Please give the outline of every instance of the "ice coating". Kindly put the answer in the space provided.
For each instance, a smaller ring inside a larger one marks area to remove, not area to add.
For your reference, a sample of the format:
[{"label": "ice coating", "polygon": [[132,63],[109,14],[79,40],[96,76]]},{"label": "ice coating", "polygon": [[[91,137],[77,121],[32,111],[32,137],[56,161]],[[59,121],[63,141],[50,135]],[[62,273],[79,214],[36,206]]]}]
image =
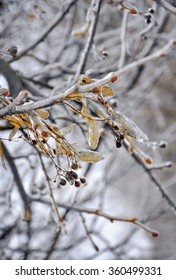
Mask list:
[{"label": "ice coating", "polygon": [[140,142],[146,142],[149,140],[146,134],[130,119],[122,113],[115,111],[112,112],[112,117],[113,119],[117,124],[120,133],[125,136],[129,136],[134,139]]}]

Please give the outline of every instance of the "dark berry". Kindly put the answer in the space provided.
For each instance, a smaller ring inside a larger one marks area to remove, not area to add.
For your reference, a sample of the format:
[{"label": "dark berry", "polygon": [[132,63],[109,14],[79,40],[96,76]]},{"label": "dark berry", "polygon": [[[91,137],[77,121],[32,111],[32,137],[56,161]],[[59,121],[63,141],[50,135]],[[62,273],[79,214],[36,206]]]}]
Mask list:
[{"label": "dark berry", "polygon": [[78,174],[75,172],[71,170],[71,171],[68,172],[72,178],[76,180],[77,178],[78,180]]},{"label": "dark berry", "polygon": [[151,14],[147,14],[145,15],[145,19],[148,25],[149,24],[151,23],[151,18],[152,18]]},{"label": "dark berry", "polygon": [[63,186],[65,186],[67,182],[66,181],[64,178],[62,178],[59,180],[59,184]]},{"label": "dark berry", "polygon": [[117,138],[116,140],[116,146],[117,148],[121,148],[122,146],[121,140],[120,142]]},{"label": "dark berry", "polygon": [[154,14],[155,12],[156,11],[152,8],[151,7],[148,11],[149,13]]},{"label": "dark berry", "polygon": [[116,125],[113,126],[114,130],[119,130],[118,126]]},{"label": "dark berry", "polygon": [[80,181],[75,181],[74,183],[75,187],[80,187],[81,185]]},{"label": "dark berry", "polygon": [[80,180],[82,184],[85,184],[87,182],[85,177],[81,177]]},{"label": "dark berry", "polygon": [[32,144],[35,145],[37,145],[37,140],[32,140]]},{"label": "dark berry", "polygon": [[74,182],[72,177],[69,173],[68,171],[65,176],[65,178],[69,183],[69,184],[73,185],[73,181]]},{"label": "dark berry", "polygon": [[80,166],[76,163],[72,163],[71,168],[75,170],[77,170],[79,167]]},{"label": "dark berry", "polygon": [[160,148],[166,148],[167,147],[167,143],[163,141],[161,141],[159,145]]}]

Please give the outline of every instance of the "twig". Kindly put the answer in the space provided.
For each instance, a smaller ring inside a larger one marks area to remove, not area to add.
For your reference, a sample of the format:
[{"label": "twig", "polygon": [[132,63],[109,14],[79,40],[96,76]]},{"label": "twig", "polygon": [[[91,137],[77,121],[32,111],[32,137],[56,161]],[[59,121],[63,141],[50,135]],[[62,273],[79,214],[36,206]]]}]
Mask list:
[{"label": "twig", "polygon": [[143,65],[152,60],[160,57],[161,55],[166,54],[166,53],[170,47],[176,44],[176,38],[170,40],[169,41],[164,47],[157,51],[153,53],[152,54],[142,58],[129,64],[122,68],[117,71],[116,72],[117,75],[121,74],[130,70],[134,68],[135,67]]},{"label": "twig", "polygon": [[36,101],[36,102],[25,105],[18,106],[17,105],[15,109],[10,111],[11,112],[6,112],[5,108],[0,110],[0,117],[1,117],[8,114],[13,114],[26,113],[32,110],[35,110],[40,108],[44,108],[55,105],[56,104],[62,103],[65,98],[65,97],[74,92],[87,92],[95,88],[103,85],[111,81],[111,79],[115,76],[113,75],[118,75],[128,71],[135,67],[142,65],[150,61],[159,57],[164,53],[167,52],[170,47],[176,44],[176,39],[171,39],[163,48],[148,56],[133,62],[133,63],[129,64],[115,72],[112,72],[103,78],[98,80],[93,83],[84,86],[75,84],[65,92],[57,94],[48,98],[46,98],[40,101]]},{"label": "twig", "polygon": [[92,5],[93,9],[93,15],[91,19],[91,24],[89,34],[89,36],[86,43],[84,50],[83,50],[79,65],[78,66],[77,71],[75,75],[75,81],[77,80],[80,74],[84,72],[85,67],[87,59],[90,49],[92,45],[92,43],[95,33],[98,20],[100,8],[101,6],[102,0],[91,0],[93,1],[91,5]]},{"label": "twig", "polygon": [[87,227],[86,222],[84,217],[80,212],[80,216],[85,230],[88,238],[96,251],[99,251],[99,249],[97,245],[95,243]]},{"label": "twig", "polygon": [[[158,188],[160,192],[161,193],[163,198],[165,198],[165,199],[171,207],[172,211],[173,209],[174,214],[176,214],[176,204],[174,200],[172,198],[162,186],[159,181],[157,177],[152,172],[148,167],[141,159],[137,152],[136,153],[134,149],[132,156],[136,161],[136,162],[140,164],[146,172],[150,178]],[[124,146],[128,151],[128,145],[124,140]]]},{"label": "twig", "polygon": [[167,10],[172,13],[176,15],[176,8],[169,3],[168,1],[162,0],[155,0],[158,4],[162,6]]},{"label": "twig", "polygon": [[172,167],[173,163],[169,161],[167,162],[166,162],[158,164],[154,164],[150,165],[147,167],[149,171],[150,170],[159,170]]},{"label": "twig", "polygon": [[19,174],[18,170],[14,161],[14,160],[13,156],[12,158],[8,150],[2,141],[2,145],[5,157],[8,162],[9,166],[11,170],[19,192],[23,202],[25,210],[25,215],[26,221],[29,221],[30,219],[30,207],[29,205],[31,201],[27,194],[26,193],[22,182]]},{"label": "twig", "polygon": [[[60,216],[57,204],[54,197],[53,191],[51,185],[50,179],[47,173],[47,170],[46,169],[43,161],[41,155],[37,149],[36,149],[38,153],[42,168],[47,182],[50,196],[52,203],[53,209],[57,216],[58,217],[58,221],[56,222],[63,222],[63,218]],[[60,224],[59,226],[59,231],[60,229]]]},{"label": "twig", "polygon": [[128,12],[129,11],[125,10],[124,11],[122,22],[121,33],[120,39],[121,37],[121,52],[119,60],[118,67],[119,69],[122,68],[122,67],[124,63],[126,51],[126,44],[125,40],[126,28],[127,20]]},{"label": "twig", "polygon": [[[113,216],[98,210],[99,209],[84,208],[76,207],[76,206],[59,203],[57,203],[58,207],[66,209],[71,211],[75,211],[79,213],[83,213],[87,214],[94,215],[104,218],[110,221],[111,222],[118,221],[120,222],[131,223],[143,229],[151,235],[151,236],[156,237],[159,235],[158,232],[152,230],[147,227],[140,222],[139,222],[137,218],[127,219],[123,218],[119,218],[115,216]],[[41,203],[50,204],[48,200],[44,199],[36,198],[29,197],[32,199],[30,200],[36,201]]]},{"label": "twig", "polygon": [[[55,16],[51,22],[41,34],[38,38],[27,47],[18,54],[17,58],[14,59],[16,60],[17,60],[23,56],[30,50],[34,48],[47,37],[48,34],[62,21],[65,16],[69,11],[72,6],[78,1],[76,0],[72,0],[65,9],[62,10],[59,14]],[[15,60],[13,59],[8,62],[11,62]]]}]

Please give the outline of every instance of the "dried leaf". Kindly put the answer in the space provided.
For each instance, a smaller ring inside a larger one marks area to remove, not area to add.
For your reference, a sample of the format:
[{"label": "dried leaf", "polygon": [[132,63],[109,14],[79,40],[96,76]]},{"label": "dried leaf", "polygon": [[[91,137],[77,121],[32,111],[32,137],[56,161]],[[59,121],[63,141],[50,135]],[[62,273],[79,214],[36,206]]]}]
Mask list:
[{"label": "dried leaf", "polygon": [[37,109],[36,111],[39,116],[44,119],[47,119],[49,116],[49,112],[43,109]]},{"label": "dried leaf", "polygon": [[6,170],[7,169],[5,163],[4,154],[2,146],[2,142],[0,139],[0,153],[1,163],[4,169]]},{"label": "dried leaf", "polygon": [[23,121],[23,125],[27,128],[32,128],[32,126],[31,121],[27,114],[21,114],[17,116]]},{"label": "dried leaf", "polygon": [[108,96],[114,96],[114,91],[107,85],[103,85],[105,86],[102,86],[101,90],[103,95]]},{"label": "dried leaf", "polygon": [[88,120],[89,130],[89,140],[88,138],[89,145],[92,150],[95,150],[96,149],[99,142],[99,135],[97,123],[94,119],[90,119]]},{"label": "dried leaf", "polygon": [[28,207],[25,211],[25,221],[28,222],[30,221],[30,215],[31,217],[30,213],[30,209],[29,211]]},{"label": "dried leaf", "polygon": [[78,156],[80,160],[86,162],[95,163],[104,159],[104,156],[98,152],[95,152],[90,150],[86,150],[80,149],[77,153]]},{"label": "dried leaf", "polygon": [[12,140],[12,139],[15,135],[19,129],[21,127],[19,125],[15,125],[15,127],[11,132],[9,136],[9,139]]},{"label": "dried leaf", "polygon": [[75,124],[71,124],[67,125],[67,126],[63,128],[58,131],[62,136],[64,136],[72,132],[73,128],[77,125]]},{"label": "dried leaf", "polygon": [[14,117],[10,116],[3,116],[3,119],[5,119],[9,121],[12,125],[17,126],[15,125],[20,126],[24,125],[23,124],[23,123],[22,119],[21,119],[17,117],[16,117],[12,116]]},{"label": "dried leaf", "polygon": [[82,86],[93,83],[96,81],[86,76],[82,75],[80,78],[80,85],[84,85]]},{"label": "dried leaf", "polygon": [[82,112],[84,115],[84,117],[87,117],[88,120],[88,112],[89,114],[88,110],[87,103],[85,99],[83,99],[82,102]]},{"label": "dried leaf", "polygon": [[90,22],[87,22],[87,23],[80,27],[75,29],[76,30],[73,30],[71,34],[74,36],[79,37],[81,37],[87,34],[89,30],[90,26]]},{"label": "dried leaf", "polygon": [[119,128],[119,132],[124,136],[129,136],[134,139],[141,142],[145,142],[148,141],[148,138],[146,134],[142,132],[138,126],[131,120],[126,116],[123,114],[119,112],[113,111],[112,114],[113,120],[118,123],[117,124]]},{"label": "dried leaf", "polygon": [[74,92],[76,93],[73,93],[67,96],[69,97],[65,98],[68,99],[74,100],[80,102],[82,102],[82,97],[80,93]]}]

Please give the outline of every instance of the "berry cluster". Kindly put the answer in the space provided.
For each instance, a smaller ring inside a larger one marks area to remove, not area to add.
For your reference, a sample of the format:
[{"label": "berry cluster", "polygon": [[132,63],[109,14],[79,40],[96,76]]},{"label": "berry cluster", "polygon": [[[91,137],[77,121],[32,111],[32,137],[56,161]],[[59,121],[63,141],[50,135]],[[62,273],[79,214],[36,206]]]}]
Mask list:
[{"label": "berry cluster", "polygon": [[64,177],[60,178],[59,183],[61,186],[65,186],[68,182],[71,185],[73,185],[78,188],[82,185],[80,184],[85,184],[86,182],[86,178],[84,177],[79,177],[77,173],[73,170],[77,170],[79,167],[77,163],[72,163],[71,168],[71,170],[67,171],[66,172]]}]

